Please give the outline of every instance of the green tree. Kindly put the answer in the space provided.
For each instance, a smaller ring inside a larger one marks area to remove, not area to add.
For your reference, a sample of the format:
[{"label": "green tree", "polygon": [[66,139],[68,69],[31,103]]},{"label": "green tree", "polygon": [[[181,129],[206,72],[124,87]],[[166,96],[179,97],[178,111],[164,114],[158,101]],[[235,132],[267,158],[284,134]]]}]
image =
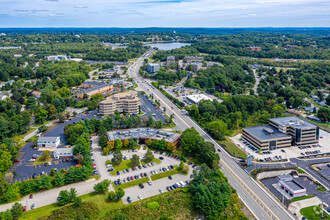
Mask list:
[{"label": "green tree", "polygon": [[35,121],[36,123],[40,123],[40,124],[44,122],[48,117],[48,111],[45,110],[39,107],[36,111],[35,116]]},{"label": "green tree", "polygon": [[155,138],[152,142],[152,147],[156,149],[160,148],[159,147],[159,141],[156,139]]},{"label": "green tree", "polygon": [[134,148],[138,146],[137,142],[132,138],[134,137],[131,137],[129,141],[129,148],[133,149]]},{"label": "green tree", "polygon": [[58,186],[63,186],[65,183],[65,179],[62,173],[63,172],[56,172],[56,174],[53,180],[54,185],[60,187]]},{"label": "green tree", "polygon": [[106,147],[107,146],[107,142],[108,140],[106,135],[102,134],[99,139],[99,141],[98,141],[100,146],[101,146],[102,149]]},{"label": "green tree", "polygon": [[108,200],[111,201],[115,200],[116,196],[115,192],[111,191],[110,191],[108,195]]},{"label": "green tree", "polygon": [[51,152],[47,150],[43,151],[39,157],[39,160],[44,161],[46,161],[50,159],[51,157]]},{"label": "green tree", "polygon": [[154,156],[151,150],[149,148],[148,150],[145,154],[144,157],[145,157],[144,161],[148,163],[152,161],[154,158]]},{"label": "green tree", "polygon": [[52,168],[50,172],[50,176],[54,177],[56,174],[54,168]]},{"label": "green tree", "polygon": [[61,192],[60,190],[59,196],[57,202],[58,205],[62,206],[71,202],[71,198],[68,191],[66,190],[62,190]]},{"label": "green tree", "polygon": [[119,165],[122,161],[123,156],[120,150],[115,150],[114,155],[113,153],[112,163],[115,165]]},{"label": "green tree", "polygon": [[175,144],[171,143],[167,143],[167,145],[166,150],[170,152],[173,152],[175,149]]},{"label": "green tree", "polygon": [[93,188],[94,188],[95,192],[99,193],[103,193],[103,194],[108,191],[109,186],[110,184],[110,180],[106,179],[101,182],[96,184],[95,184]]},{"label": "green tree", "polygon": [[117,149],[121,149],[122,147],[122,141],[118,139],[115,139],[114,144],[114,148]]},{"label": "green tree", "polygon": [[119,200],[124,197],[125,193],[125,191],[120,187],[118,187],[116,191],[116,196],[118,201]]},{"label": "green tree", "polygon": [[126,148],[129,146],[129,140],[125,139],[123,142],[123,147]]},{"label": "green tree", "polygon": [[145,142],[145,144],[149,147],[151,147],[153,142],[151,139],[147,139]]},{"label": "green tree", "polygon": [[20,219],[18,218],[22,215],[23,211],[23,205],[21,204],[16,202],[12,207],[11,209],[12,217],[15,220]]},{"label": "green tree", "polygon": [[167,146],[167,144],[165,140],[163,139],[159,142],[158,149],[159,149],[163,151],[165,151]]},{"label": "green tree", "polygon": [[134,154],[133,153],[130,166],[133,167],[137,166],[141,163],[140,162],[138,155]]}]

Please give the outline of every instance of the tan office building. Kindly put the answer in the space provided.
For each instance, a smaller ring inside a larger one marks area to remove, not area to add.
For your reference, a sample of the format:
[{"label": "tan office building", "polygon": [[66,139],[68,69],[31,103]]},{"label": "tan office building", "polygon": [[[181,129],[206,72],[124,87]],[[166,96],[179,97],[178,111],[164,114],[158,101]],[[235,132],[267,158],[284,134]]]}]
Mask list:
[{"label": "tan office building", "polygon": [[127,91],[129,92],[120,93],[109,97],[105,100],[99,103],[99,109],[101,114],[106,115],[112,115],[117,110],[121,113],[128,113],[132,114],[133,113],[137,114],[139,112],[140,98],[138,97],[138,93],[135,91]]}]

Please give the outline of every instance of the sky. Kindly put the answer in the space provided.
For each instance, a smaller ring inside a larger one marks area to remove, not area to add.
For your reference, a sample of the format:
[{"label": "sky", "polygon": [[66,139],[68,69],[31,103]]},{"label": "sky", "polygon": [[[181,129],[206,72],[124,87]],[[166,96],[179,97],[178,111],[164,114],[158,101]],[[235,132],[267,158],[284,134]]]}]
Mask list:
[{"label": "sky", "polygon": [[0,0],[0,27],[330,27],[330,0]]}]

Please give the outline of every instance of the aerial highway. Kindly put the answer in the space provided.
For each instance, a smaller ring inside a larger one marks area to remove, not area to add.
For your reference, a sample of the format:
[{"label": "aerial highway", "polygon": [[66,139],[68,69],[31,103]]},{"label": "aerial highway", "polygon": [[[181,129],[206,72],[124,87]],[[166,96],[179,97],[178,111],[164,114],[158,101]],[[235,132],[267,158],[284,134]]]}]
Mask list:
[{"label": "aerial highway", "polygon": [[222,150],[221,146],[212,138],[197,124],[187,115],[178,108],[156,88],[150,84],[151,80],[144,79],[138,75],[139,69],[142,64],[144,59],[152,55],[156,50],[151,49],[134,62],[128,69],[128,73],[138,85],[138,89],[142,90],[148,95],[152,94],[156,100],[160,102],[162,106],[166,108],[166,114],[169,115],[173,114],[174,116],[173,120],[177,125],[180,130],[184,130],[193,126],[205,140],[214,144],[217,149],[221,149],[220,158],[221,171],[225,174],[231,186],[235,188],[240,198],[256,218],[261,220],[272,219],[295,219],[292,215],[276,200],[263,188],[245,172],[225,150]]}]

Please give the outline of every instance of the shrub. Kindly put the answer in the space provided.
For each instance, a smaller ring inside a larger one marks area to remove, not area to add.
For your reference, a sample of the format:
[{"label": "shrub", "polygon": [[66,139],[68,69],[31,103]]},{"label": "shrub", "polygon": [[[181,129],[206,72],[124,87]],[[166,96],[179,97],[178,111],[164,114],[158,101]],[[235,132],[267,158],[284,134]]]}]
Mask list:
[{"label": "shrub", "polygon": [[147,207],[152,210],[155,210],[160,208],[160,206],[158,202],[154,201],[155,202],[151,202],[147,204]]}]

